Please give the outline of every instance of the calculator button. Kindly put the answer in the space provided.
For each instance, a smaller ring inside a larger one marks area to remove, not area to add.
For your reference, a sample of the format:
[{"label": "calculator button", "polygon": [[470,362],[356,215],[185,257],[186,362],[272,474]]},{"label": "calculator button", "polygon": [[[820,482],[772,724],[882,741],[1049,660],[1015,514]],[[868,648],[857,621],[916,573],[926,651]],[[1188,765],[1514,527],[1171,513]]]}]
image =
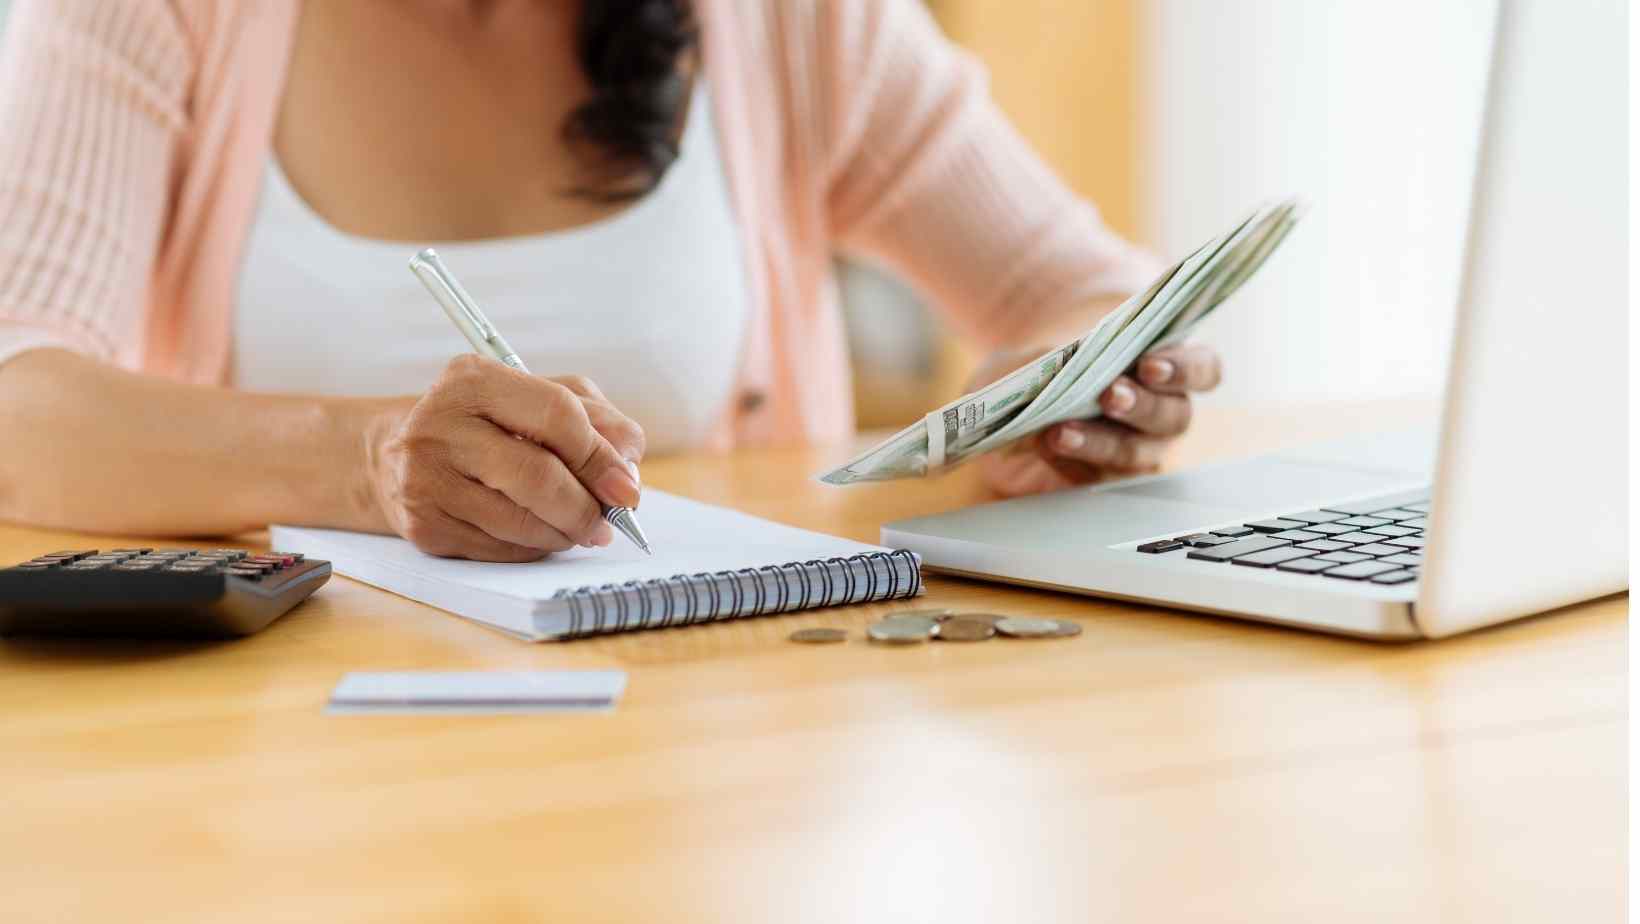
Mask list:
[{"label": "calculator button", "polygon": [[70,571],[87,571],[100,570],[109,567],[110,562],[80,561],[64,566],[61,570]]},{"label": "calculator button", "polygon": [[110,550],[109,554],[138,555],[146,554],[152,552],[153,548],[130,548],[126,549],[116,549]]},{"label": "calculator button", "polygon": [[69,560],[76,560],[96,554],[96,550],[78,550],[76,551],[60,551],[38,556],[36,560],[56,559]]},{"label": "calculator button", "polygon": [[246,557],[247,553],[243,550],[229,549],[216,549],[206,554],[214,556],[223,556],[231,560],[237,561]]},{"label": "calculator button", "polygon": [[305,553],[300,553],[272,552],[271,554],[283,556],[290,559],[295,563],[302,563],[305,559]]},{"label": "calculator button", "polygon": [[156,570],[158,565],[150,563],[131,562],[113,566],[112,570],[124,572],[143,572]]},{"label": "calculator button", "polygon": [[245,567],[235,565],[227,568],[225,573],[231,576],[253,581],[259,580],[263,577],[264,573],[261,569]]},{"label": "calculator button", "polygon": [[50,563],[30,562],[26,562],[13,566],[11,570],[27,570],[31,571],[38,570],[49,570],[54,566]]}]

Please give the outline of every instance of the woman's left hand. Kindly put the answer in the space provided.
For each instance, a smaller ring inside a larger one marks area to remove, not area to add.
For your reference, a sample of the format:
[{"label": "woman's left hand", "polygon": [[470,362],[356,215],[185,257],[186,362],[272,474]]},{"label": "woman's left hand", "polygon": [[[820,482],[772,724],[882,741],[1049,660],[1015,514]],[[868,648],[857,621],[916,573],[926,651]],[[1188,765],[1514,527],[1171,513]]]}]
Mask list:
[{"label": "woman's left hand", "polygon": [[[1049,428],[1008,450],[988,454],[979,461],[986,484],[994,491],[1009,496],[1043,492],[1096,481],[1158,471],[1169,443],[1188,428],[1192,412],[1190,393],[1210,390],[1218,385],[1221,375],[1220,357],[1209,347],[1193,344],[1179,344],[1158,349],[1142,357],[1133,371],[1118,378],[1099,399],[1104,418],[1066,422]],[[971,389],[993,381],[1040,355],[1040,352],[996,354],[977,371]]]}]

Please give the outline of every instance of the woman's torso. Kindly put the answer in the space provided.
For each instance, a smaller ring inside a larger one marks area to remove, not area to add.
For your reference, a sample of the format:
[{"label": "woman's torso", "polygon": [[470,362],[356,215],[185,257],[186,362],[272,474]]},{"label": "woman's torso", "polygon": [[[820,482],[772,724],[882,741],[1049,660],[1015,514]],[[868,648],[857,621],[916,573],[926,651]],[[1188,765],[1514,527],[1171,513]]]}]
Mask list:
[{"label": "woman's torso", "polygon": [[[728,402],[748,312],[739,233],[730,203],[706,88],[700,84],[691,103],[677,161],[655,189],[627,209],[584,226],[539,234],[472,242],[419,242],[436,247],[533,371],[544,375],[581,374],[597,382],[614,404],[643,425],[653,452],[700,446]],[[270,153],[260,203],[249,235],[239,282],[234,335],[234,384],[250,390],[355,395],[416,394],[432,383],[445,361],[468,346],[405,265],[419,245],[351,235],[330,225],[297,192]]]}]

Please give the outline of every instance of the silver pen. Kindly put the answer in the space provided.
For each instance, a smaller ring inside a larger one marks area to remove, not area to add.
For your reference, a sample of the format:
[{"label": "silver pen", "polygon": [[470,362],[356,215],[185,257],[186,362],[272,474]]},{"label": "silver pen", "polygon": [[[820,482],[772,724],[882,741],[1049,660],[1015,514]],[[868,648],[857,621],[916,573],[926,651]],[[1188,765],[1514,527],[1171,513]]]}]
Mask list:
[{"label": "silver pen", "polygon": [[[416,254],[409,263],[410,268],[423,283],[451,320],[478,353],[495,359],[521,372],[529,372],[523,362],[479,308],[477,304],[450,272],[433,249],[427,248]],[[604,505],[600,502],[604,519],[647,554],[652,554],[650,546],[631,509],[626,507]]]}]

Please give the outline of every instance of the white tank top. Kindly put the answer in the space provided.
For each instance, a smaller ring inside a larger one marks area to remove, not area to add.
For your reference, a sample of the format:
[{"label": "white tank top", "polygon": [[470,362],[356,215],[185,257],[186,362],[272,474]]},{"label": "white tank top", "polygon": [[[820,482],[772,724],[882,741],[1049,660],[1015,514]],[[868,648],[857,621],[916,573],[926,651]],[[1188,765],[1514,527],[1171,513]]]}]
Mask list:
[{"label": "white tank top", "polygon": [[730,397],[748,311],[743,257],[705,87],[698,86],[676,162],[646,197],[612,218],[565,231],[485,241],[408,244],[356,237],[330,226],[294,191],[271,152],[240,278],[235,323],[235,385],[252,391],[361,396],[412,394],[425,391],[453,355],[471,349],[406,265],[420,246],[434,246],[533,372],[542,375],[582,374],[598,384],[614,404],[644,427],[650,452],[677,451],[702,444]]}]

